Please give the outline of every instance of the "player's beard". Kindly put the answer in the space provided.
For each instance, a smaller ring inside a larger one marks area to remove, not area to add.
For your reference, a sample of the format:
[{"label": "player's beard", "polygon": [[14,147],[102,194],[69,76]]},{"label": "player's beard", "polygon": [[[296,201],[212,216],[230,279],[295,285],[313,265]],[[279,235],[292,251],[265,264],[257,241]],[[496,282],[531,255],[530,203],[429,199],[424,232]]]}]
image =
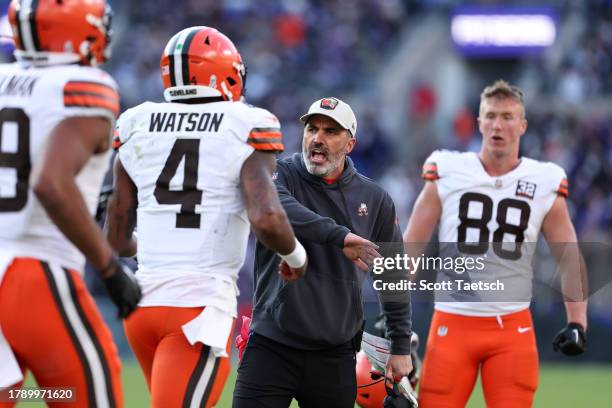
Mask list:
[{"label": "player's beard", "polygon": [[336,153],[331,153],[326,148],[320,147],[316,147],[318,149],[324,151],[326,158],[326,162],[323,164],[316,164],[311,162],[310,158],[312,150],[316,146],[311,146],[309,147],[303,146],[302,154],[304,162],[309,173],[319,177],[325,177],[335,171],[345,159],[345,155],[340,151]]}]

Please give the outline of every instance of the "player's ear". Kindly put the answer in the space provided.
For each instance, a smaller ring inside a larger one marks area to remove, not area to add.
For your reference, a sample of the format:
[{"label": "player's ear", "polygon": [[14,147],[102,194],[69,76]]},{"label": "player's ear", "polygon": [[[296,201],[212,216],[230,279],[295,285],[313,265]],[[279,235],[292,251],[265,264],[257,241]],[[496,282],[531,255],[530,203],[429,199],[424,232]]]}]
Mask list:
[{"label": "player's ear", "polygon": [[349,139],[347,144],[345,148],[345,155],[347,155],[351,153],[356,143],[356,138],[349,134]]}]

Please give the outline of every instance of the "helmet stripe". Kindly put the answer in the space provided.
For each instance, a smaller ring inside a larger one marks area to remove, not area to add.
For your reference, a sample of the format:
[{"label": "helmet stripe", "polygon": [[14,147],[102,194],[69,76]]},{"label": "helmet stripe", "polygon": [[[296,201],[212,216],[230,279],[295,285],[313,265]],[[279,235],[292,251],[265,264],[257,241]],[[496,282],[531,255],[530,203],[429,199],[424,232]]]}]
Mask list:
[{"label": "helmet stripe", "polygon": [[18,34],[19,48],[21,49],[25,49],[25,45],[23,43],[23,31],[20,17],[21,5],[22,4],[20,4],[16,6],[16,10],[15,11],[16,15],[15,19],[17,27]]},{"label": "helmet stripe", "polygon": [[32,52],[36,50],[33,40],[32,34],[31,23],[32,21],[30,17],[32,10],[32,0],[25,0],[21,2],[17,17],[19,22],[20,32],[21,36],[20,37],[22,48],[26,51]]},{"label": "helmet stripe", "polygon": [[182,76],[182,60],[181,56],[184,45],[185,40],[191,29],[185,29],[178,33],[176,42],[174,48],[170,51],[172,51],[172,58],[174,61],[174,71],[176,86],[183,86],[184,84]]},{"label": "helmet stripe", "polygon": [[31,7],[31,11],[29,17],[31,33],[33,45],[35,50],[38,51],[40,50],[40,43],[37,31],[36,17],[36,13],[38,6],[39,0],[32,0]]},{"label": "helmet stripe", "polygon": [[[183,61],[182,54],[186,47],[186,42],[192,31],[197,31],[199,28],[192,27],[183,30],[177,34],[177,40],[172,50],[172,57],[170,58],[174,60],[174,74],[175,78],[176,86],[185,86],[185,79],[183,76]],[[188,76],[187,81],[188,83]]]},{"label": "helmet stripe", "polygon": [[183,84],[190,84],[189,61],[189,49],[193,40],[195,36],[200,30],[196,28],[196,29],[191,30],[185,40],[184,45],[182,48],[181,58],[182,72],[182,78]]},{"label": "helmet stripe", "polygon": [[176,84],[175,74],[174,63],[173,51],[176,45],[177,40],[180,33],[174,36],[169,42],[164,52],[168,57],[169,62],[169,66],[170,86],[174,87]]}]

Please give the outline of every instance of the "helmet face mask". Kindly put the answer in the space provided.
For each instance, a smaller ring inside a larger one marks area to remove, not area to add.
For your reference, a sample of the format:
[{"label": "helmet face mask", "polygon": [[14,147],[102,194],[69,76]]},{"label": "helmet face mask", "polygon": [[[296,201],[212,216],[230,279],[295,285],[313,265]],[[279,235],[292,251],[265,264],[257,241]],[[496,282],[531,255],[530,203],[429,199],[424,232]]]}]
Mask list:
[{"label": "helmet face mask", "polygon": [[212,27],[198,26],[182,30],[171,38],[165,48],[161,58],[160,65],[166,100],[171,101],[199,97],[219,97],[223,100],[230,101],[237,101],[243,99],[246,70],[239,52],[229,38]]},{"label": "helmet face mask", "polygon": [[112,11],[105,0],[65,0],[61,1],[51,0],[40,0],[36,2],[24,0],[14,0],[10,3],[8,14],[16,47],[15,56],[18,60],[28,62],[35,65],[48,65],[78,63],[85,65],[98,65],[106,61],[110,56],[109,46],[111,33],[110,28]]}]

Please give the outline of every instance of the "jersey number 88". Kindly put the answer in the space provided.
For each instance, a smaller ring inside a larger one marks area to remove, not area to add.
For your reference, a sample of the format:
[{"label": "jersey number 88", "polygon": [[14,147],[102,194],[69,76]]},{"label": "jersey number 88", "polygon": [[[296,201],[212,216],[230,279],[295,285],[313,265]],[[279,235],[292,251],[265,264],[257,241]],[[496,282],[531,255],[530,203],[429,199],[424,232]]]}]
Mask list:
[{"label": "jersey number 88", "polygon": [[[469,192],[461,195],[459,206],[459,214],[460,224],[458,228],[458,248],[460,252],[476,255],[481,255],[487,252],[489,246],[489,242],[498,243],[493,245],[494,252],[501,258],[511,260],[518,260],[521,256],[521,244],[524,240],[524,233],[527,228],[531,209],[527,202],[509,198],[502,199],[497,205],[496,218],[498,228],[494,231],[492,241],[490,237],[490,231],[487,225],[492,218],[493,208],[493,202],[491,198],[484,194]],[[481,203],[482,211],[480,218],[468,218],[468,212],[471,202]],[[513,250],[505,249],[502,245],[504,234],[515,235],[515,246]],[[518,225],[508,223],[507,218],[509,208],[517,209],[520,213]],[[479,238],[477,243],[466,243],[468,227],[479,230]]]}]

